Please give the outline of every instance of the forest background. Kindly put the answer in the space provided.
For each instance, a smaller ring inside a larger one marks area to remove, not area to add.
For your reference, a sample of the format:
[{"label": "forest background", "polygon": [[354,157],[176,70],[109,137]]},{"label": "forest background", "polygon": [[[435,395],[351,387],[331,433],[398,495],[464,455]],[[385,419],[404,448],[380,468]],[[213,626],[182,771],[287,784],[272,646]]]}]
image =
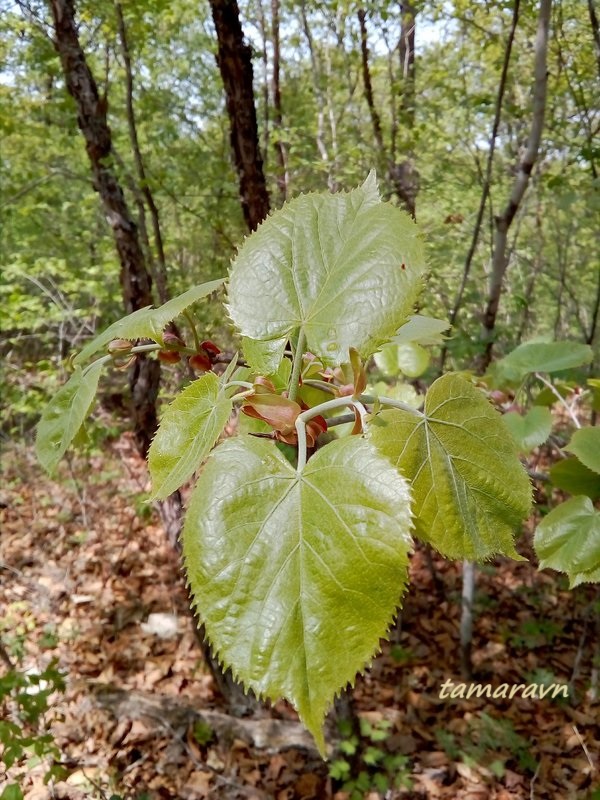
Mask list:
[{"label": "forest background", "polygon": [[[418,311],[452,322],[451,335],[419,377],[428,385],[442,367],[481,372],[490,358],[502,356],[523,341],[539,338],[578,341],[593,346],[597,373],[600,272],[598,261],[600,32],[594,0],[378,3],[296,0],[239,2],[239,19],[246,43],[240,48],[234,3],[143,0],[136,2],[78,2],[75,11],[79,44],[97,88],[95,112],[110,125],[109,164],[135,226],[148,279],[144,297],[132,298],[110,208],[94,188],[93,155],[80,134],[81,99],[67,92],[63,55],[55,45],[58,15],[72,9],[70,2],[8,2],[0,2],[2,62],[0,85],[2,272],[2,436],[6,451],[30,443],[41,410],[65,379],[68,357],[98,330],[147,301],[158,304],[192,286],[224,275],[242,239],[268,212],[301,192],[351,189],[376,168],[382,197],[403,207],[417,219],[426,240],[430,274]],[[128,427],[129,389],[136,390],[125,372],[114,372],[89,429],[88,453],[97,453]],[[202,336],[231,351],[235,346],[220,303],[198,305],[197,324]],[[161,403],[188,379],[184,370],[163,370]],[[540,98],[539,29],[544,13],[549,34],[543,60],[545,87]],[[527,185],[512,213],[510,197],[523,174]],[[526,170],[533,136],[538,125],[539,143]],[[498,260],[499,234],[507,221],[502,257]]]}]

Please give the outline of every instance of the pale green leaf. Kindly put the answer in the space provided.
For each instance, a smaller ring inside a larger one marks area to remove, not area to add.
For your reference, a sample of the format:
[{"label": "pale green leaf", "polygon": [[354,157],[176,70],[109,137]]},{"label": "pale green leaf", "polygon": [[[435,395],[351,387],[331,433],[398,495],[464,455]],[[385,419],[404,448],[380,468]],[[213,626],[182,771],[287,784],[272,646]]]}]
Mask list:
[{"label": "pale green leaf", "polygon": [[537,527],[534,538],[534,547],[540,562],[540,569],[551,568],[567,573],[572,588],[584,582],[600,582],[600,512],[596,510],[588,497],[577,496],[561,504],[550,512]]},{"label": "pale green leaf", "polygon": [[529,452],[534,448],[546,441],[551,432],[552,426],[552,415],[548,408],[540,406],[535,406],[523,416],[516,412],[508,412],[502,418],[520,451]]},{"label": "pale green leaf", "polygon": [[409,342],[402,344],[386,344],[374,356],[375,363],[384,375],[393,376],[402,373],[408,377],[413,378],[417,377],[423,373],[429,365],[430,359],[430,354],[425,348],[414,342]]},{"label": "pale green leaf", "polygon": [[574,457],[561,460],[555,463],[549,471],[550,482],[556,487],[573,495],[580,495],[585,494],[593,500],[600,499],[600,476]]},{"label": "pale green leaf", "polygon": [[435,318],[432,318],[421,315],[413,315],[398,331],[391,341],[400,344],[411,342],[415,342],[421,345],[433,345],[442,344],[447,337],[442,334],[451,327],[449,322]]},{"label": "pale green leaf", "polygon": [[85,370],[79,368],[73,373],[68,381],[53,397],[46,407],[38,424],[36,438],[36,453],[39,461],[48,472],[53,471],[80,429],[88,414],[96,394],[99,380],[104,364],[100,359]]},{"label": "pale green leaf", "polygon": [[600,427],[586,427],[578,430],[574,433],[569,443],[564,449],[573,453],[588,468],[600,474]]},{"label": "pale green leaf", "polygon": [[213,372],[207,372],[184,389],[166,409],[148,452],[148,466],[152,481],[152,500],[162,500],[182,486],[198,468],[208,455],[228,421],[233,405],[232,401],[225,393],[224,386]]},{"label": "pale green leaf", "polygon": [[387,456],[412,483],[416,534],[448,557],[481,560],[498,553],[517,557],[513,541],[514,531],[528,513],[531,503],[531,490],[528,478],[517,456],[515,447],[498,413],[477,388],[457,375],[447,374],[434,382],[426,396],[423,415],[393,409],[377,415],[369,425],[370,438],[382,453]]},{"label": "pale green leaf", "polygon": [[366,393],[370,395],[381,396],[400,401],[416,409],[423,405],[424,395],[419,395],[414,387],[408,383],[396,382],[392,385],[388,385],[382,381],[367,387]]},{"label": "pale green leaf", "polygon": [[265,341],[243,337],[242,342],[243,352],[245,360],[256,374],[267,376],[276,373],[282,361],[285,348],[288,338],[286,337]]},{"label": "pale green leaf", "polygon": [[510,381],[521,380],[528,374],[535,372],[553,373],[581,366],[590,362],[593,357],[592,348],[588,345],[580,344],[575,342],[560,341],[556,342],[526,342],[520,345],[505,357],[494,364],[494,372],[499,375],[505,375]]},{"label": "pale green leaf", "polygon": [[305,349],[330,365],[348,361],[349,347],[355,347],[364,360],[395,334],[411,313],[425,270],[424,250],[415,224],[407,214],[396,207],[380,201],[374,177],[372,173],[364,185],[348,193],[303,195],[293,200],[274,213],[245,241],[231,269],[228,291],[228,307],[232,319],[243,335],[255,340],[268,341],[294,338],[302,331],[305,336]]},{"label": "pale green leaf", "polygon": [[114,339],[151,339],[162,344],[162,333],[167,325],[196,301],[219,289],[223,283],[223,278],[194,287],[157,308],[149,306],[138,310],[114,323],[87,344],[83,349],[74,359],[74,364],[82,364],[90,357]]},{"label": "pale green leaf", "polygon": [[271,442],[244,437],[227,440],[213,452],[200,476],[190,502],[183,533],[183,550],[187,573],[196,606],[212,644],[223,664],[259,696],[285,697],[294,705],[323,753],[322,721],[334,698],[372,658],[393,617],[407,578],[407,554],[412,544],[409,485],[363,438],[355,437],[333,442],[316,452],[299,475]]}]

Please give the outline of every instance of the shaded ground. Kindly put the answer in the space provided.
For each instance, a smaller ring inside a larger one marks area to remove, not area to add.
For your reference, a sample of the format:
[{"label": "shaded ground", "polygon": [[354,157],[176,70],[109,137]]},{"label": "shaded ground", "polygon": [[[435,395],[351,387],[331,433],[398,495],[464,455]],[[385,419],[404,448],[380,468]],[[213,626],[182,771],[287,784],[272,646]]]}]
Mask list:
[{"label": "shaded ground", "polygon": [[[6,452],[3,463],[0,557],[0,636],[12,658],[22,650],[20,668],[40,671],[55,657],[67,677],[67,692],[57,695],[47,720],[71,774],[65,782],[44,786],[44,765],[15,765],[12,773],[25,772],[22,789],[26,798],[167,798],[309,798],[348,797],[311,749],[284,746],[286,733],[298,733],[293,712],[280,703],[270,713],[281,721],[280,732],[261,737],[261,721],[241,726],[215,715],[207,729],[195,712],[223,710],[217,691],[202,661],[192,627],[178,559],[163,538],[156,514],[140,500],[145,486],[145,470],[126,435],[112,445],[110,454],[69,463],[54,483],[43,476],[29,450]],[[600,657],[595,619],[600,613],[600,589],[585,585],[569,593],[565,579],[552,572],[538,573],[532,563],[501,560],[479,570],[473,659],[476,682],[498,684],[567,683],[570,698],[439,698],[444,681],[460,682],[459,634],[461,566],[433,556],[439,594],[423,552],[418,550],[411,562],[411,587],[393,644],[386,643],[369,673],[356,681],[356,708],[371,733],[364,738],[361,765],[372,781],[370,797],[508,799],[600,798],[600,702],[598,696]],[[383,778],[405,780],[408,787],[379,794],[374,789]],[[336,775],[344,773],[344,756],[332,765]],[[519,548],[531,558],[525,537]]]}]

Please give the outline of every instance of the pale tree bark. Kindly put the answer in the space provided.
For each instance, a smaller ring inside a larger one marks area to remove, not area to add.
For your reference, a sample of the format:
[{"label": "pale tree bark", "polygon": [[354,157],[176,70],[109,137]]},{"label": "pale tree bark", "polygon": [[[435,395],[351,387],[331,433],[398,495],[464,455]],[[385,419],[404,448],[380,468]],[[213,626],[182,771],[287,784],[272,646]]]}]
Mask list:
[{"label": "pale tree bark", "polygon": [[535,54],[532,122],[526,150],[520,165],[506,206],[501,215],[496,218],[493,255],[489,291],[483,315],[482,337],[486,345],[484,353],[478,364],[479,371],[484,373],[492,358],[494,332],[504,278],[508,267],[507,249],[508,233],[527,188],[533,168],[537,159],[544,124],[547,90],[547,61],[548,39],[552,0],[541,0],[535,46]]},{"label": "pale tree bark", "polygon": [[236,0],[210,0],[211,10],[217,36],[218,46],[217,60],[225,90],[227,110],[230,124],[230,140],[239,181],[239,191],[243,214],[248,228],[253,231],[269,213],[269,197],[263,170],[262,157],[260,152],[256,111],[254,102],[252,56],[250,46],[245,42],[239,16],[239,10]]},{"label": "pale tree bark", "polygon": [[[503,62],[496,99],[494,117],[488,148],[488,153],[479,206],[470,245],[467,254],[459,287],[449,319],[450,325],[454,326],[461,308],[465,291],[470,274],[474,257],[477,247],[485,214],[486,207],[490,192],[494,157],[496,144],[499,128],[510,60],[520,12],[520,0],[514,0],[512,20],[504,52]],[[447,345],[444,345],[441,352],[440,365],[440,371],[443,371],[447,354]]]},{"label": "pale tree bark", "polygon": [[[111,133],[107,121],[107,101],[99,96],[96,82],[90,70],[80,43],[75,21],[75,10],[73,0],[49,0],[54,24],[54,44],[60,58],[67,88],[76,103],[78,124],[83,135],[92,173],[94,188],[100,195],[108,222],[112,230],[121,266],[120,278],[126,313],[130,313],[153,303],[150,278],[139,241],[137,227],[129,211],[123,191],[111,167],[112,153]],[[157,360],[138,357],[130,373],[134,435],[139,452],[145,456],[157,426],[156,401],[160,378],[160,364]]]}]

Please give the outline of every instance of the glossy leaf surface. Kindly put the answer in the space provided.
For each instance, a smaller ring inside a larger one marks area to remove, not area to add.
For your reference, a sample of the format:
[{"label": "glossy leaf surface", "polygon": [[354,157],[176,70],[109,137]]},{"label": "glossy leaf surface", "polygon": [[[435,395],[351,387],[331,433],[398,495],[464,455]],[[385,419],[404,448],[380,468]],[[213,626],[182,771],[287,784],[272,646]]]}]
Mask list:
[{"label": "glossy leaf surface", "polygon": [[407,554],[412,544],[409,485],[373,447],[358,437],[336,441],[317,451],[299,475],[272,443],[247,437],[227,440],[214,451],[202,472],[192,496],[183,533],[184,558],[194,600],[213,646],[219,657],[249,689],[271,698],[284,697],[293,703],[323,752],[322,722],[334,697],[373,656],[393,617],[407,577]]},{"label": "glossy leaf surface", "polygon": [[80,429],[88,414],[96,394],[100,375],[105,365],[100,360],[85,370],[77,369],[66,383],[54,396],[46,407],[38,424],[36,436],[36,453],[39,461],[48,472],[53,471]]},{"label": "glossy leaf surface", "polygon": [[271,215],[244,243],[231,269],[228,291],[228,307],[232,320],[244,336],[254,340],[270,341],[305,333],[305,348],[331,366],[347,361],[349,349],[353,345],[364,359],[395,334],[411,313],[426,265],[417,226],[405,212],[380,200],[374,173],[364,184],[351,192],[328,195],[310,194],[296,198]]},{"label": "glossy leaf surface", "polygon": [[208,455],[228,421],[233,405],[232,401],[225,392],[224,386],[213,372],[207,372],[184,389],[166,409],[148,453],[148,464],[152,482],[152,500],[164,499],[183,485],[201,464]]},{"label": "glossy leaf surface", "polygon": [[457,375],[447,374],[434,382],[426,396],[423,416],[397,410],[386,410],[374,418],[370,426],[370,439],[412,483],[416,534],[450,558],[486,559],[497,553],[519,558],[514,548],[513,533],[530,510],[531,490],[528,478],[518,459],[515,447],[498,414],[479,390]]},{"label": "glossy leaf surface", "polygon": [[600,582],[600,512],[594,508],[592,502],[588,497],[577,496],[559,505],[544,518],[537,528],[534,539],[534,546],[540,562],[540,568],[551,568],[568,573],[571,589],[584,582]]},{"label": "glossy leaf surface", "polygon": [[93,355],[114,339],[131,339],[148,338],[162,344],[162,333],[165,327],[196,301],[219,289],[223,283],[223,279],[218,279],[192,288],[157,308],[149,306],[138,310],[114,323],[87,344],[74,360],[74,364],[82,364]]},{"label": "glossy leaf surface", "polygon": [[595,501],[600,498],[600,476],[581,462],[578,458],[573,457],[557,461],[550,469],[549,474],[551,483],[556,487],[573,495],[586,495]]}]

